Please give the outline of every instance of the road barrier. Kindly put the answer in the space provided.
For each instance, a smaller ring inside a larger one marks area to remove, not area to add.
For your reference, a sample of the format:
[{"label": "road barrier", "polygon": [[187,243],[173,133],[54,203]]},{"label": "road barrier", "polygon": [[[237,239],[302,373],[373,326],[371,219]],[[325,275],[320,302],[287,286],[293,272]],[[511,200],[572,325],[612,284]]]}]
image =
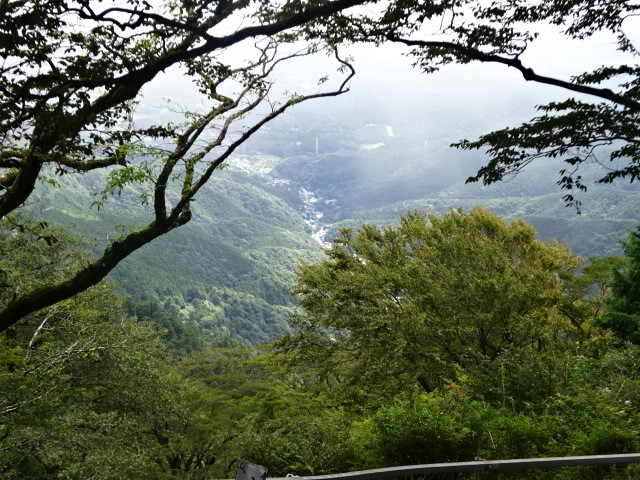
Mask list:
[{"label": "road barrier", "polygon": [[[407,476],[462,472],[521,470],[543,468],[555,468],[571,466],[589,466],[619,464],[640,463],[640,454],[619,454],[617,455],[602,455],[522,459],[496,460],[482,460],[467,462],[445,463],[393,467],[326,475],[294,477],[300,480],[370,480],[383,478]],[[267,472],[266,468],[241,459],[236,480],[267,480]],[[292,475],[287,477],[269,477],[269,480],[291,480]]]}]

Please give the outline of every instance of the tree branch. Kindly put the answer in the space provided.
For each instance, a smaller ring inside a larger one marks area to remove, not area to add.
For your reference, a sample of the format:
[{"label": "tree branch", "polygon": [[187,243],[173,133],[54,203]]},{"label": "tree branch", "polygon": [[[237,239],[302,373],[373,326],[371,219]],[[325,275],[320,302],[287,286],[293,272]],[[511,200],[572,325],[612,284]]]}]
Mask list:
[{"label": "tree branch", "polygon": [[249,38],[274,35],[322,17],[329,16],[354,6],[365,3],[369,0],[336,0],[307,8],[299,12],[294,13],[283,19],[264,24],[244,28],[224,37],[210,37],[201,45],[190,48],[203,40],[200,35],[188,37],[169,52],[151,61],[147,65],[116,78],[77,80],[70,80],[61,85],[54,85],[43,100],[42,106],[46,104],[47,99],[64,96],[69,90],[105,88],[110,88],[105,94],[71,114],[63,112],[63,108],[56,112],[47,112],[47,117],[51,123],[46,130],[35,128],[29,156],[25,160],[22,168],[0,197],[0,219],[24,203],[33,191],[36,181],[45,161],[43,156],[50,152],[61,139],[75,139],[80,131],[100,114],[135,98],[143,86],[154,78],[160,72],[178,63],[185,62],[231,46]]},{"label": "tree branch", "polygon": [[[71,297],[101,281],[116,265],[133,252],[162,235],[189,222],[191,218],[189,206],[192,199],[206,183],[218,166],[224,162],[236,149],[267,123],[284,113],[289,107],[308,100],[340,95],[347,92],[349,82],[355,74],[355,70],[347,61],[340,58],[336,51],[335,58],[350,72],[335,91],[295,97],[257,122],[229,146],[225,147],[225,151],[212,162],[198,180],[191,185],[190,181],[184,185],[181,197],[168,216],[163,215],[163,208],[158,208],[159,196],[155,200],[156,219],[145,227],[128,235],[110,245],[99,258],[70,278],[57,284],[39,288],[8,303],[0,313],[0,332],[5,330],[27,315]],[[203,150],[208,151],[221,143],[227,133],[220,135]],[[260,96],[258,100],[243,109],[249,111],[257,106],[264,97]],[[224,129],[228,129],[237,116],[231,116],[225,123]],[[157,186],[165,193],[166,182]],[[172,165],[176,164],[181,157],[171,158]],[[188,154],[188,149],[181,149],[182,156]],[[237,99],[239,103],[245,92]]]},{"label": "tree branch", "polygon": [[279,108],[273,111],[259,122],[243,133],[240,138],[227,147],[224,153],[215,159],[192,188],[178,203],[175,208],[180,209],[184,207],[206,183],[214,172],[235,150],[264,125],[270,121],[283,113],[290,107],[301,102],[319,98],[334,97],[345,93],[349,91],[348,84],[355,74],[355,70],[351,64],[345,60],[341,59],[335,50],[335,57],[343,66],[349,70],[349,73],[340,85],[337,90],[321,93],[297,97],[287,102]]},{"label": "tree branch", "polygon": [[388,35],[387,39],[391,41],[404,44],[408,46],[427,48],[440,48],[450,50],[472,60],[489,63],[497,63],[512,67],[520,71],[525,80],[560,87],[574,92],[598,97],[635,111],[640,111],[640,102],[634,100],[618,94],[609,89],[591,87],[586,85],[581,85],[550,77],[543,76],[536,73],[531,68],[525,67],[518,58],[508,58],[493,54],[489,54],[454,42],[438,41],[412,40]]}]

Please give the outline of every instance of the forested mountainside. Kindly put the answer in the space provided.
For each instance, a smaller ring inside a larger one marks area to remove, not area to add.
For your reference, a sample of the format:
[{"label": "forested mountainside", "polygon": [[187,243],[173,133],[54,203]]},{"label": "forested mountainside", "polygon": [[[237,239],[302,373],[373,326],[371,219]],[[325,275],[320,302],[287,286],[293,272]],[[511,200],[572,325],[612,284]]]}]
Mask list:
[{"label": "forested mountainside", "polygon": [[456,207],[471,208],[476,205],[483,205],[507,219],[523,218],[535,226],[541,239],[547,240],[556,239],[571,246],[575,253],[584,256],[601,256],[621,253],[620,241],[628,231],[633,230],[640,216],[640,190],[636,184],[620,181],[605,185],[593,183],[612,165],[602,165],[596,162],[583,167],[583,178],[588,187],[588,191],[576,193],[579,206],[567,206],[562,197],[568,193],[555,184],[562,165],[552,160],[541,160],[531,165],[521,174],[490,186],[464,182],[486,160],[481,152],[464,152],[451,148],[450,144],[465,137],[465,124],[445,133],[435,120],[426,125],[397,117],[388,121],[369,111],[361,117],[329,115],[323,121],[317,119],[318,113],[301,109],[291,115],[292,119],[279,119],[269,131],[261,132],[251,144],[283,158],[274,171],[276,175],[303,186],[314,194],[316,209],[323,214],[322,222],[333,227],[327,229],[329,240],[339,226],[356,226],[366,220],[382,225],[394,223],[401,213],[414,209],[443,214]]},{"label": "forested mountainside", "polygon": [[[319,257],[320,251],[301,215],[288,203],[268,191],[269,186],[252,182],[241,172],[222,171],[206,188],[196,205],[194,219],[190,224],[163,237],[159,241],[142,248],[111,273],[111,277],[126,293],[140,300],[159,300],[167,310],[186,320],[192,320],[205,330],[221,337],[231,337],[253,343],[263,343],[288,331],[288,318],[291,312],[292,300],[289,290],[294,281],[296,268],[300,261],[310,261]],[[141,224],[145,218],[145,209],[139,206],[138,193],[130,188],[99,207],[88,208],[104,180],[97,175],[79,177],[65,174],[61,179],[59,187],[44,185],[38,198],[29,208],[50,222],[67,226],[80,233],[100,248],[116,224],[121,232]],[[272,186],[273,190],[283,189],[285,198],[292,185]]]},{"label": "forested mountainside", "polygon": [[[413,209],[445,215],[451,208],[483,206],[507,219],[522,218],[534,226],[542,240],[556,239],[569,245],[576,254],[588,257],[620,254],[620,242],[640,218],[640,191],[630,187],[592,185],[583,195],[580,215],[574,207],[566,207],[553,180],[558,166],[548,161],[534,165],[523,175],[489,187],[463,183],[481,161],[478,157],[449,148],[449,139],[419,143],[420,129],[405,130],[364,118],[349,118],[335,124],[310,118],[304,111],[275,124],[229,160],[228,167],[218,172],[195,202],[192,222],[139,250],[115,269],[110,276],[128,294],[139,300],[157,299],[165,309],[215,335],[257,344],[267,342],[287,332],[294,302],[290,292],[299,263],[317,260],[341,227],[356,227],[363,223],[395,224],[401,214]],[[28,209],[57,225],[73,226],[101,247],[116,224],[122,233],[148,219],[148,211],[140,205],[139,194],[131,187],[97,207],[88,206],[99,200],[105,175],[63,175],[57,188],[46,183]]]}]

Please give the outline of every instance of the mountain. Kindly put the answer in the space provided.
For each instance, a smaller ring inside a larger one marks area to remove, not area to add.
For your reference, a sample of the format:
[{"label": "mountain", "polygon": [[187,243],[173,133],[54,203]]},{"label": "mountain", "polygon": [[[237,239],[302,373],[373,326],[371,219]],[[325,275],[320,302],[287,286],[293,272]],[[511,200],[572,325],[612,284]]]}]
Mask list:
[{"label": "mountain", "polygon": [[[289,329],[288,319],[295,307],[289,290],[295,281],[295,271],[300,262],[317,261],[338,227],[357,226],[364,222],[392,225],[406,210],[417,209],[438,213],[481,204],[507,218],[522,218],[535,226],[542,240],[556,239],[569,244],[575,253],[585,256],[618,254],[626,232],[635,228],[640,218],[640,191],[626,184],[590,186],[588,192],[581,194],[581,213],[566,207],[556,184],[558,163],[543,162],[530,166],[514,179],[488,187],[463,183],[484,161],[481,154],[453,150],[448,145],[464,136],[464,125],[448,133],[436,121],[426,124],[398,116],[388,119],[374,110],[346,114],[302,108],[263,129],[229,161],[228,168],[218,172],[195,200],[193,221],[133,254],[109,275],[128,294],[140,300],[155,299],[184,321],[193,322],[220,338],[232,338],[253,344],[270,341]],[[151,219],[149,210],[140,203],[140,192],[130,187],[98,208],[89,208],[105,181],[105,173],[60,176],[60,189],[44,183],[27,209],[51,222],[67,225],[85,236],[99,250],[115,232],[141,225]],[[595,178],[602,167],[595,164],[585,174]]]},{"label": "mountain", "polygon": [[[582,178],[589,184],[588,192],[576,192],[576,198],[581,202],[579,211],[573,206],[567,207],[563,197],[568,192],[560,190],[556,183],[562,164],[558,161],[542,160],[525,168],[521,173],[510,179],[487,187],[464,182],[485,160],[481,152],[463,152],[451,148],[449,144],[464,137],[464,131],[457,131],[446,136],[437,126],[420,124],[412,121],[387,123],[373,117],[360,119],[359,124],[351,117],[341,118],[342,129],[329,122],[306,121],[307,112],[301,111],[295,121],[296,131],[287,125],[259,134],[257,143],[260,147],[275,154],[286,154],[273,173],[303,186],[314,194],[330,238],[337,227],[357,226],[363,222],[394,224],[403,212],[412,209],[426,210],[440,214],[459,207],[467,209],[480,204],[507,218],[522,218],[535,226],[541,239],[547,241],[553,239],[569,244],[575,253],[584,256],[602,256],[620,254],[620,242],[640,221],[640,190],[637,185],[621,182],[611,185],[594,184],[607,167],[596,162],[581,171]],[[321,147],[315,152],[314,135]],[[292,152],[291,145],[295,145],[297,151]]]},{"label": "mountain", "polygon": [[[187,321],[192,321],[221,338],[230,337],[254,344],[268,341],[288,331],[288,320],[293,308],[293,300],[289,291],[295,280],[295,270],[300,262],[318,260],[321,248],[311,237],[311,230],[299,212],[283,198],[297,197],[297,189],[285,182],[275,182],[262,174],[255,176],[241,168],[230,169],[219,172],[199,195],[193,209],[194,215],[191,222],[145,246],[123,261],[109,276],[128,294],[140,300],[155,299],[161,301],[165,308]],[[89,207],[106,179],[104,172],[87,175],[65,175],[59,178],[60,188],[42,185],[36,198],[27,209],[50,222],[64,225],[86,238],[98,252],[117,232],[141,226],[150,219],[149,210],[140,204],[139,192],[131,188],[110,199],[100,209]]]}]

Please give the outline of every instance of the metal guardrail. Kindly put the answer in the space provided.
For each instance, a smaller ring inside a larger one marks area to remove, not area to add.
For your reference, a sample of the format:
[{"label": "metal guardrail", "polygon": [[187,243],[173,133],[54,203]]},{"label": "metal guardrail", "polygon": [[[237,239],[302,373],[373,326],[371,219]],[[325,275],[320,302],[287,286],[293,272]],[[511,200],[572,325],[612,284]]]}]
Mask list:
[{"label": "metal guardrail", "polygon": [[[385,468],[327,475],[294,477],[300,480],[331,480],[335,479],[366,480],[413,475],[496,470],[518,470],[542,468],[555,468],[571,466],[588,466],[618,464],[640,463],[640,453],[635,454],[603,455],[524,459],[494,460],[405,466]],[[251,464],[245,461],[241,461],[236,480],[266,480],[267,470],[263,467]],[[291,477],[270,477],[269,480],[291,480]]]}]

